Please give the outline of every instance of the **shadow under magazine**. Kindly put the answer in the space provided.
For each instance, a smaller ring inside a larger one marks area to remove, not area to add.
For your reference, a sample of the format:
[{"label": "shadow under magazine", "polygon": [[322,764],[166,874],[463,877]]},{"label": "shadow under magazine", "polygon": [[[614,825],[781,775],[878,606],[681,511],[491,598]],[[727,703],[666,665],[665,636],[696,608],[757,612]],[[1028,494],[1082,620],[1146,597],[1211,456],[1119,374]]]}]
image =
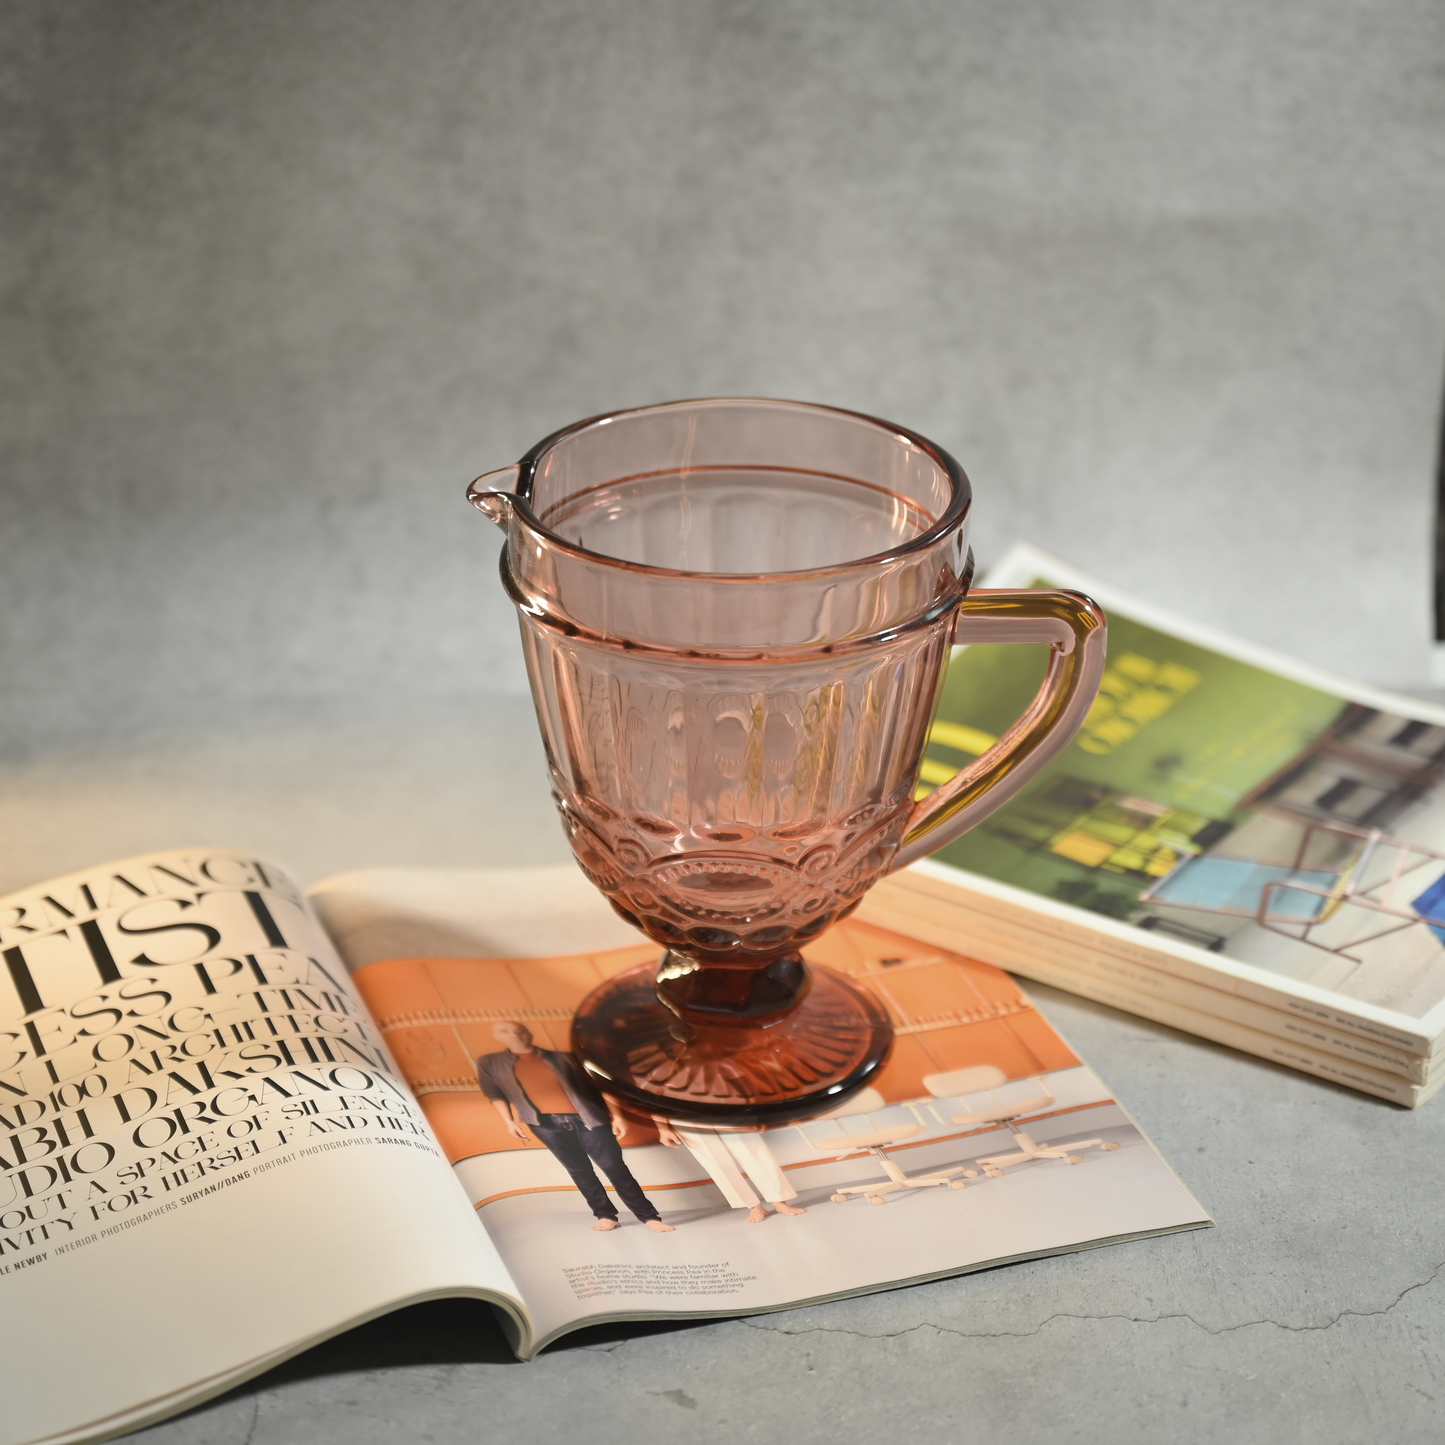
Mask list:
[{"label": "shadow under magazine", "polygon": [[[472,1299],[453,1299],[428,1302],[402,1308],[323,1342],[235,1388],[219,1399],[243,1398],[275,1386],[350,1372],[443,1364],[519,1365],[489,1306]],[[714,1321],[661,1320],[606,1323],[571,1332],[545,1353],[588,1348],[608,1348],[639,1337],[704,1327]]]}]

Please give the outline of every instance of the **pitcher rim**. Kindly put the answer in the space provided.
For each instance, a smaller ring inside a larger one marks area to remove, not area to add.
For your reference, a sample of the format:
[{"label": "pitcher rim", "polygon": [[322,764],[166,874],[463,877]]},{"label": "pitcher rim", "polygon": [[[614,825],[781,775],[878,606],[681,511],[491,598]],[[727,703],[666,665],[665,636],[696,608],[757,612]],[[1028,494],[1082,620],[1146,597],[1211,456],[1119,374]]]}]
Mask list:
[{"label": "pitcher rim", "polygon": [[[877,566],[928,551],[966,519],[972,504],[971,482],[957,460],[942,447],[909,428],[867,413],[798,400],[747,396],[705,396],[644,405],[595,414],[558,429],[529,448],[517,462],[518,474],[513,497],[529,527],[546,537],[550,543],[566,553],[631,572],[670,578],[689,578],[710,582],[754,583],[763,578],[803,579],[824,577],[866,566]],[[900,547],[814,568],[746,573],[691,571],[628,561],[573,544],[541,522],[531,505],[535,469],[541,457],[561,440],[597,424],[643,413],[655,413],[709,403],[737,403],[770,407],[793,407],[863,422],[915,444],[943,470],[954,490],[948,507],[932,525]]]}]

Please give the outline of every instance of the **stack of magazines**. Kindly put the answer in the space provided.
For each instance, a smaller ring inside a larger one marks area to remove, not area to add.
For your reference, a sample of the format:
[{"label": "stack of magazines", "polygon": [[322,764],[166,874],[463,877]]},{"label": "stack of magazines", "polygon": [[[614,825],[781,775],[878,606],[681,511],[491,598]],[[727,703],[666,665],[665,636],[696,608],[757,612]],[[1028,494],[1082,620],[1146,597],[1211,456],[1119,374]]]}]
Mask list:
[{"label": "stack of magazines", "polygon": [[[1406,1106],[1422,1104],[1445,1080],[1445,709],[1336,677],[1224,637],[1131,599],[1036,549],[1020,546],[991,572],[987,585],[1067,587],[1092,594],[1109,613],[1108,665],[1097,702],[1076,738],[1021,794],[938,856],[886,880],[865,899],[860,916],[1075,993]],[[1033,697],[1045,665],[1044,648],[975,645],[955,652],[924,764],[919,790],[939,786],[991,747]]]}]

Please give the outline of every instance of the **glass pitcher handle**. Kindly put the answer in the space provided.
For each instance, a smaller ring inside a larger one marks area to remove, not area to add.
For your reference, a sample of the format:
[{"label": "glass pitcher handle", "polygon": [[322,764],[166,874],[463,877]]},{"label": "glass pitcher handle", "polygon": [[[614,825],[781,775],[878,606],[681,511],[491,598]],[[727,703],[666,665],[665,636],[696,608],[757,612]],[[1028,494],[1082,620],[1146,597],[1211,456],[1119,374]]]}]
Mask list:
[{"label": "glass pitcher handle", "polygon": [[1026,712],[989,750],[913,807],[903,844],[891,865],[895,870],[925,857],[977,824],[1017,794],[1071,740],[1094,701],[1105,663],[1106,623],[1103,611],[1089,598],[1077,592],[1024,589],[976,589],[959,604],[954,643],[1050,643],[1049,666],[1039,692]]}]

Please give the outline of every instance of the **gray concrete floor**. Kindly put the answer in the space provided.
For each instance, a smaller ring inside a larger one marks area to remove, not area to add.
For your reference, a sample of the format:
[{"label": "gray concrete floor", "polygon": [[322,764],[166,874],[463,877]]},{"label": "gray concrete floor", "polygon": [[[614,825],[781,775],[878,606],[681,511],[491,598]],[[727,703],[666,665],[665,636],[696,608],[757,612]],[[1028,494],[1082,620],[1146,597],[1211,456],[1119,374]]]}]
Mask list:
[{"label": "gray concrete floor", "polygon": [[[1218,1229],[1113,1247],[766,1318],[693,1325],[611,1327],[576,1336],[529,1365],[514,1363],[486,1308],[462,1301],[415,1307],[339,1337],[215,1402],[135,1436],[151,1445],[246,1445],[578,1441],[591,1445],[873,1438],[904,1433],[919,1441],[1001,1437],[1051,1445],[1270,1442],[1438,1441],[1445,1432],[1445,1226],[1445,1102],[1411,1114],[1031,983],[1041,1007],[1108,1083],[1218,1221]],[[549,803],[528,703],[494,700],[347,714],[319,708],[177,735],[137,734],[109,749],[12,759],[0,767],[0,888],[130,852],[203,840],[260,850],[290,864],[305,882],[358,865],[472,866],[556,862],[566,855]]]}]

